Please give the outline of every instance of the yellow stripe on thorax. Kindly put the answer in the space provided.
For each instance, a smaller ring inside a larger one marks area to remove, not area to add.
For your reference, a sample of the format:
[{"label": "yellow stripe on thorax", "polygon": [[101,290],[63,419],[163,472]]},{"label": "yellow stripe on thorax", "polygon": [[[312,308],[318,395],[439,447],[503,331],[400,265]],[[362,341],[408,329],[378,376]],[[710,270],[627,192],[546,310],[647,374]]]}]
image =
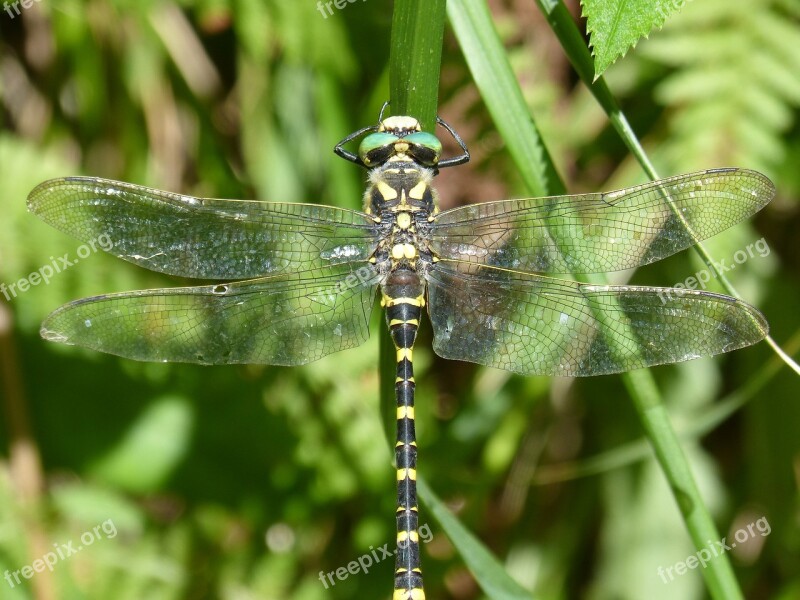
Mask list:
[{"label": "yellow stripe on thorax", "polygon": [[397,227],[401,230],[407,230],[412,226],[412,221],[410,213],[406,212],[400,212],[397,214],[396,221]]},{"label": "yellow stripe on thorax", "polygon": [[403,243],[401,244],[396,244],[392,247],[391,252],[392,258],[395,260],[400,260],[404,258],[411,260],[417,257],[417,249],[413,244],[407,243]]},{"label": "yellow stripe on thorax", "polygon": [[409,190],[408,194],[412,199],[419,200],[423,200],[424,194],[428,187],[428,185],[425,181],[421,180],[419,183]]},{"label": "yellow stripe on thorax", "polygon": [[394,200],[398,195],[397,190],[392,187],[384,181],[378,181],[376,184],[377,189],[385,201]]}]

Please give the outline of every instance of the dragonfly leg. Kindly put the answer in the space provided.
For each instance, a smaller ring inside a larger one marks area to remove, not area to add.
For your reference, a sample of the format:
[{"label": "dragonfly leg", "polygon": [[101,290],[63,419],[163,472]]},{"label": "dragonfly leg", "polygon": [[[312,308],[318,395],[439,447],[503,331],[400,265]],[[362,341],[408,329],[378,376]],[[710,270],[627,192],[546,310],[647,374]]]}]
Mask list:
[{"label": "dragonfly leg", "polygon": [[338,156],[353,163],[366,168],[367,167],[358,155],[349,151],[344,148],[344,145],[368,132],[375,132],[379,127],[374,125],[372,126],[365,127],[349,135],[336,144],[334,148],[334,153]]},{"label": "dragonfly leg", "polygon": [[465,164],[470,160],[470,154],[465,143],[455,130],[449,124],[439,117],[437,116],[436,120],[438,124],[445,128],[459,145],[462,150],[462,154],[457,156],[442,160],[441,159],[437,165],[438,169]]}]

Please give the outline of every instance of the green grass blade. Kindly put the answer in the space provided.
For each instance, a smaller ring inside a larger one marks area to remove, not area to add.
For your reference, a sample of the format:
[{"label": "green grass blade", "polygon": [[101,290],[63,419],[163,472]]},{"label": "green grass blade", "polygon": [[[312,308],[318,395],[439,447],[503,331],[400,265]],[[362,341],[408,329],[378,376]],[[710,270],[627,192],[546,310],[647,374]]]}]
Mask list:
[{"label": "green grass blade", "polygon": [[424,506],[443,528],[485,593],[494,600],[531,600],[531,593],[523,588],[507,574],[502,565],[480,541],[466,528],[459,521],[433,492],[423,478],[418,478],[417,484]]},{"label": "green grass blade", "polygon": [[594,62],[581,33],[576,26],[567,8],[561,0],[535,0],[559,40],[569,60],[583,82],[595,97],[607,114],[612,123],[638,161],[651,179],[660,179],[655,169],[641,146],[625,116],[603,78],[599,77],[595,80],[594,73],[595,69]]},{"label": "green grass blade", "polygon": [[[531,193],[539,195],[562,193],[563,185],[555,189],[547,187],[547,179],[542,173],[555,171],[554,167],[531,161],[531,157],[538,157],[540,161],[552,162],[543,147],[528,149],[530,145],[541,143],[538,135],[531,139],[520,139],[518,127],[520,123],[531,120],[517,83],[511,72],[499,38],[494,29],[485,0],[450,0],[448,13],[460,43],[486,104],[507,144],[511,155],[524,175],[528,169],[535,169],[537,177],[537,186],[530,188]],[[621,375],[632,398],[646,434],[664,471],[693,540],[698,548],[704,546],[708,539],[720,539],[708,510],[703,502],[695,481],[664,407],[660,393],[649,371],[641,370]],[[715,597],[740,598],[741,594],[727,558],[723,556],[720,560],[715,560],[703,573]],[[546,2],[553,9],[553,2]],[[505,137],[509,130],[513,135]],[[501,88],[505,93],[496,93]],[[530,132],[530,126],[524,130]]]},{"label": "green grass blade", "polygon": [[[668,479],[696,548],[703,548],[709,539],[719,539],[719,535],[708,510],[700,496],[688,465],[680,448],[678,439],[660,402],[646,399],[648,394],[634,395],[634,401],[648,437]],[[537,3],[561,42],[565,52],[581,78],[607,113],[613,125],[652,180],[659,178],[627,119],[602,78],[593,79],[592,59],[570,14],[561,0],[537,0]],[[702,572],[710,592],[714,598],[741,598],[742,594],[727,556],[723,554]],[[625,380],[627,387],[640,386],[640,391],[650,388],[650,382],[642,381],[638,373],[631,373]],[[696,248],[707,265],[716,272],[713,261],[702,246],[698,244]],[[733,288],[722,274],[718,273],[727,291],[735,295]]]},{"label": "green grass blade", "polygon": [[[426,130],[433,131],[435,127],[445,14],[445,0],[396,0],[393,13],[389,67],[391,115],[412,115],[420,120]],[[396,421],[394,388],[396,364],[395,350],[387,328],[380,326],[379,393],[383,425],[390,448],[394,447]]]},{"label": "green grass blade", "polygon": [[392,26],[390,58],[390,86],[392,115],[411,115],[417,118],[425,130],[434,131],[438,105],[438,95],[445,16],[445,0],[396,0]]},{"label": "green grass blade", "polygon": [[[390,56],[390,86],[392,114],[409,114],[419,119],[426,130],[433,131],[437,106],[441,50],[444,30],[445,0],[396,0],[393,19],[392,40]],[[439,523],[461,555],[481,588],[492,598],[502,600],[530,599],[530,593],[521,588],[504,570],[502,566],[486,547],[471,534],[445,507],[423,480],[418,480],[420,498]],[[386,327],[381,327],[381,401],[383,406],[391,408],[391,413],[384,409],[384,427],[394,429],[394,392],[395,364],[394,349]]]},{"label": "green grass blade", "polygon": [[[594,76],[595,69],[594,62],[581,34],[568,10],[561,0],[535,0],[560,42],[568,58],[584,84],[587,86],[607,115],[611,123],[650,179],[655,180],[661,178],[646,153],[634,131],[603,78]],[[734,297],[741,298],[724,273],[717,268],[717,264],[702,243],[698,242],[693,247],[707,267],[721,283],[726,292]],[[767,336],[766,341],[783,362],[800,376],[800,365],[781,349],[771,336]]]},{"label": "green grass blade", "polygon": [[[692,472],[654,381],[649,371],[640,370],[626,374],[623,380],[630,393],[646,435],[652,446],[658,461],[667,479],[693,543],[698,550],[706,547],[709,541],[722,539],[701,496]],[[727,554],[720,554],[701,571],[712,598],[722,600],[734,600],[743,598]]]},{"label": "green grass blade", "polygon": [[565,193],[565,188],[555,168],[552,160],[531,117],[503,47],[494,28],[486,2],[470,0],[451,0],[448,4],[448,17],[456,34],[474,80],[496,125],[530,192],[537,196],[560,194]]},{"label": "green grass blade", "polygon": [[[683,440],[697,442],[716,429],[726,420],[737,412],[779,374],[782,364],[779,357],[773,355],[756,374],[748,379],[746,383],[698,414],[677,431],[679,437]],[[532,481],[537,485],[546,485],[601,474],[610,470],[625,467],[649,458],[651,454],[646,438],[641,438],[601,453],[595,456],[574,462],[556,464],[540,467]],[[796,330],[786,343],[787,353],[796,354],[800,349],[800,330]]]},{"label": "green grass blade", "polygon": [[[431,131],[435,129],[445,14],[445,0],[396,0],[393,14],[389,66],[391,115],[412,115],[420,120],[426,130]],[[379,384],[382,420],[390,447],[394,447],[396,421],[394,384],[395,380],[396,362],[394,346],[387,328],[382,324],[380,328],[380,380]]]}]

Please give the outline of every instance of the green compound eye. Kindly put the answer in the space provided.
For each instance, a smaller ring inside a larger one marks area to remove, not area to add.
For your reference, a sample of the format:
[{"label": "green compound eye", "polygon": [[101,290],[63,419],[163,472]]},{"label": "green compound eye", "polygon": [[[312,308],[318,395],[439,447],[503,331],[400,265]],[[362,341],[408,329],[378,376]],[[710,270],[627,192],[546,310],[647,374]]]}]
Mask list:
[{"label": "green compound eye", "polygon": [[368,166],[383,162],[391,156],[394,152],[394,145],[399,139],[396,135],[383,132],[368,134],[360,144],[358,153],[361,160]]},{"label": "green compound eye", "polygon": [[409,144],[409,153],[414,159],[427,166],[432,166],[437,164],[442,152],[442,145],[440,140],[433,134],[426,132],[415,132],[404,137],[403,140]]}]

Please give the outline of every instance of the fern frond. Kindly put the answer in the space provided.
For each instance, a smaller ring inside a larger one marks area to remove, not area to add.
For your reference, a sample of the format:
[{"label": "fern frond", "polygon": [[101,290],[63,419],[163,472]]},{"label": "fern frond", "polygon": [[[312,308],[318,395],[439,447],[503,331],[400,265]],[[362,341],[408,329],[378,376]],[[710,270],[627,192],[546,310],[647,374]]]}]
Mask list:
[{"label": "fern frond", "polygon": [[684,11],[669,22],[660,35],[641,44],[638,54],[673,70],[655,89],[656,100],[669,108],[670,135],[662,149],[670,170],[676,172],[704,166],[740,164],[774,173],[787,152],[781,134],[792,126],[800,99],[800,61],[796,49],[800,44],[800,23],[785,18],[786,4],[779,0],[706,0],[687,5]]}]

